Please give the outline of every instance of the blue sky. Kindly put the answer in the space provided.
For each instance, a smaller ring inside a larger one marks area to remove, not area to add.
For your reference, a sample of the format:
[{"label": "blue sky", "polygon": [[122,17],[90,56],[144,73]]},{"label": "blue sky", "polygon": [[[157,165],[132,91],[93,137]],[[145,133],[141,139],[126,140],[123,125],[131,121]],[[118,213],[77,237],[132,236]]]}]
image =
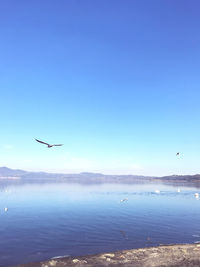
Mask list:
[{"label": "blue sky", "polygon": [[[199,1],[157,0],[148,1],[138,0],[85,0],[35,1],[15,0],[6,0],[1,2],[0,17],[0,119],[1,126],[0,137],[0,166],[33,170],[69,172],[94,171],[106,173],[114,173],[155,175],[200,173],[200,126],[199,122],[200,108],[199,102],[200,96],[200,33]],[[49,149],[35,142],[34,137],[52,143],[64,143],[63,147]],[[178,150],[181,154],[178,159],[175,155]]]}]

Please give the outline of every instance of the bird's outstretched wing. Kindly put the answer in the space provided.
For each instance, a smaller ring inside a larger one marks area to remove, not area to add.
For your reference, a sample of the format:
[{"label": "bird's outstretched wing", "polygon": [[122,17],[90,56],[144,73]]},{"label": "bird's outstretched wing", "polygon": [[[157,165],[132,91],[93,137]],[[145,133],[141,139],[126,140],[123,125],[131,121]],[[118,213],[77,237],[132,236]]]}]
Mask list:
[{"label": "bird's outstretched wing", "polygon": [[38,142],[46,145],[50,145],[49,144],[44,142],[37,139],[34,139]]},{"label": "bird's outstretched wing", "polygon": [[62,146],[64,144],[53,144],[53,146]]}]

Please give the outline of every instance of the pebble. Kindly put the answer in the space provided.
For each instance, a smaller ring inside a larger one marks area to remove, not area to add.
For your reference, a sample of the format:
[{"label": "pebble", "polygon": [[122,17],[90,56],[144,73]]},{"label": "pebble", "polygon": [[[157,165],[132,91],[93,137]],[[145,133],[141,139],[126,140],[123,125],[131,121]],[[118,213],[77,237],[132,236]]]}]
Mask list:
[{"label": "pebble", "polygon": [[81,261],[77,259],[73,259],[72,261],[73,263],[77,263]]},{"label": "pebble", "polygon": [[58,261],[53,260],[48,263],[52,266],[55,266],[57,262]]}]

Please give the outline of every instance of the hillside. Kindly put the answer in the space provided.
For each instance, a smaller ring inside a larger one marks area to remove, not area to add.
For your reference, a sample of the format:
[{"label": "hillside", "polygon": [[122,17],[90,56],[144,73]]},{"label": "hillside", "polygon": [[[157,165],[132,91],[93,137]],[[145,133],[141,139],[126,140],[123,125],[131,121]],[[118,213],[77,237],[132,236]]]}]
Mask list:
[{"label": "hillside", "polygon": [[140,182],[140,183],[150,181],[168,182],[173,183],[177,182],[188,183],[200,183],[200,174],[192,175],[173,175],[169,176],[157,177],[137,175],[107,175],[100,173],[96,173],[84,172],[76,174],[53,173],[41,172],[30,172],[22,170],[16,169],[12,169],[5,167],[0,167],[0,181],[4,180],[16,180],[26,182],[30,181],[32,182],[37,181],[59,182],[82,183],[86,184],[101,183],[133,183]]}]

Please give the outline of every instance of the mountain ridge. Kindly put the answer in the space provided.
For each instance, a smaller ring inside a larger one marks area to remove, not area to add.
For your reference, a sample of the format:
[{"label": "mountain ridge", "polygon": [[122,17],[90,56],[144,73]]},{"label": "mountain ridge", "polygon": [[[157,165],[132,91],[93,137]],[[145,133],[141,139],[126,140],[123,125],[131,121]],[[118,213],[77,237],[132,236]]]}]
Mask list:
[{"label": "mountain ridge", "polygon": [[174,175],[176,174],[166,176],[158,177],[154,176],[134,175],[131,174],[127,175],[117,175],[107,174],[88,172],[83,172],[75,174],[73,173],[57,173],[39,172],[35,172],[27,171],[19,169],[12,169],[4,166],[0,168],[0,181],[8,179],[15,179],[23,181],[52,181],[67,182],[90,183],[128,183],[137,182],[156,181],[179,182],[196,182],[200,183],[200,174],[190,175]]}]

